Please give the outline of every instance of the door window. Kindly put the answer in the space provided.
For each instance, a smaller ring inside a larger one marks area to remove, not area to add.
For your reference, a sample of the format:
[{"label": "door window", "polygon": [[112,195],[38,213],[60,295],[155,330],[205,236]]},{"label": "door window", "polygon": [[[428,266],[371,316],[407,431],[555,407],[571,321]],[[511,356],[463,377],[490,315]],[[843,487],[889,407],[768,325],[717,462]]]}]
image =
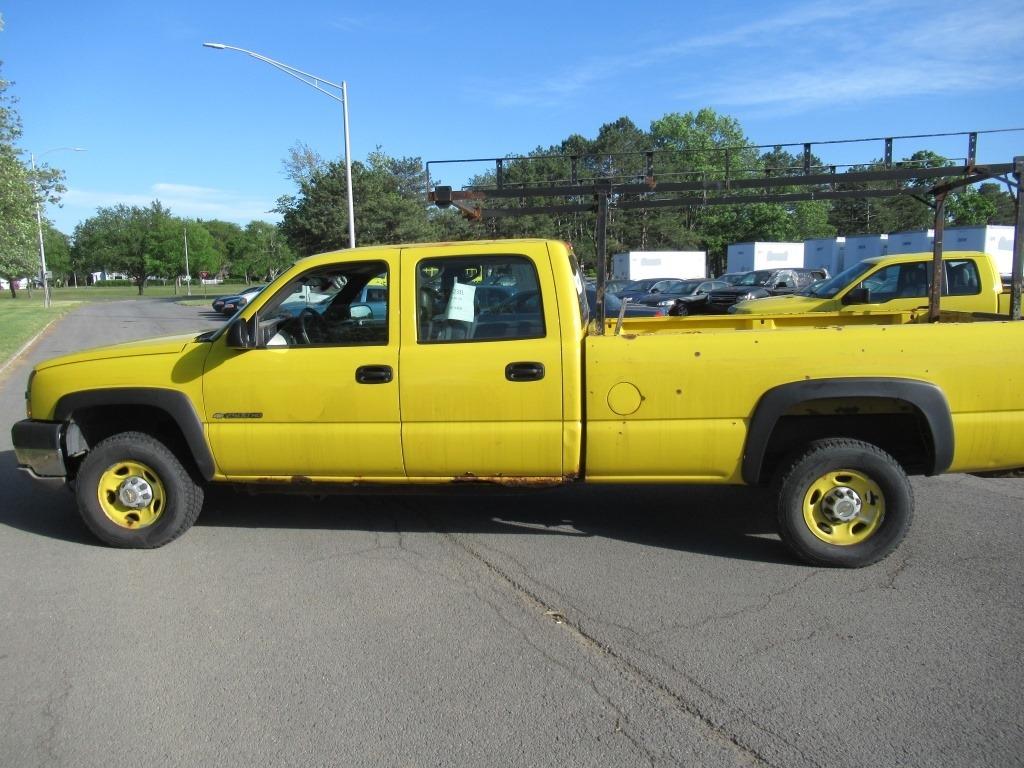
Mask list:
[{"label": "door window", "polygon": [[301,275],[282,287],[259,311],[259,325],[268,347],[387,345],[388,341],[389,276],[386,263],[373,261],[319,267]]},{"label": "door window", "polygon": [[542,338],[546,335],[543,308],[536,269],[528,258],[511,256],[449,257],[423,260],[417,265],[416,278],[417,302],[417,339],[419,343],[442,343]]}]

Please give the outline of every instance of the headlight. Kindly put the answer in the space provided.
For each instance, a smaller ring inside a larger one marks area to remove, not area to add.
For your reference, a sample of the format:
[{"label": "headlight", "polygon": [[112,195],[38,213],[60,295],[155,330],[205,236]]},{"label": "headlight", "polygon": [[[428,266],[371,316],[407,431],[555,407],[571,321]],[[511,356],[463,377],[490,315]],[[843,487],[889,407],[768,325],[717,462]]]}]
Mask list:
[{"label": "headlight", "polygon": [[748,293],[741,297],[740,298],[741,301],[749,300],[753,300],[759,297],[756,294],[752,293]]},{"label": "headlight", "polygon": [[671,306],[675,303],[675,299],[667,299],[658,302],[657,305],[659,307],[667,307]]}]

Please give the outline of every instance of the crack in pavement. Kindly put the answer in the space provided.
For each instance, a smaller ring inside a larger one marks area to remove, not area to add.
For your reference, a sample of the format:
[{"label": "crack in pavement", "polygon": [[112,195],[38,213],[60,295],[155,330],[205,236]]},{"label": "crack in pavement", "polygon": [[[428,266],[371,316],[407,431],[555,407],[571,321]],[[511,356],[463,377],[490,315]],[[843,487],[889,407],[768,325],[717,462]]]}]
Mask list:
[{"label": "crack in pavement", "polygon": [[[774,763],[757,751],[754,747],[743,742],[737,734],[731,733],[715,722],[696,705],[686,700],[683,696],[653,674],[646,671],[608,644],[601,641],[581,626],[580,622],[564,617],[564,625],[576,635],[586,646],[611,659],[631,676],[639,679],[672,702],[676,707],[698,721],[702,727],[722,743],[738,751],[758,765],[770,768],[783,768],[780,764]],[[456,546],[483,565],[486,569],[510,586],[513,590],[542,612],[555,609],[535,592],[450,532],[441,533]],[[686,679],[707,695],[718,698],[687,675]],[[760,728],[764,733],[769,734],[800,752],[800,750],[766,729]],[[814,761],[807,761],[817,766]]]}]

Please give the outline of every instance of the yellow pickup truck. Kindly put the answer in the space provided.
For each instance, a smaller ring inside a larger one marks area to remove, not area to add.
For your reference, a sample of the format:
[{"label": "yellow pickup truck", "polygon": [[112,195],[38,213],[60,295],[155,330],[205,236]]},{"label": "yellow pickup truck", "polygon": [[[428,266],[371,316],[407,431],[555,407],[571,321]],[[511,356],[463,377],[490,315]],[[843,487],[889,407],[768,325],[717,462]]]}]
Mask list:
[{"label": "yellow pickup truck", "polygon": [[[372,485],[539,486],[572,482],[627,483],[774,484],[780,535],[798,556],[811,563],[855,567],[875,562],[895,549],[910,526],[914,502],[908,475],[1024,467],[1024,322],[918,323],[910,312],[875,316],[702,317],[592,321],[577,261],[567,244],[539,239],[360,248],[300,260],[218,331],[98,348],[39,363],[29,378],[26,419],[11,428],[18,462],[37,476],[73,482],[81,515],[92,532],[111,546],[161,547],[189,529],[200,512],[206,484],[225,483],[306,489],[312,492]],[[369,312],[359,298],[367,284],[387,285],[382,310]],[[329,298],[296,308],[311,292]],[[481,300],[495,286],[508,296]]]},{"label": "yellow pickup truck", "polygon": [[[931,282],[933,254],[924,252],[871,258],[851,266],[830,279],[815,284],[799,294],[744,300],[730,307],[730,313],[767,315],[781,313],[826,312],[859,313],[878,311],[889,312],[919,309],[928,307],[928,288]],[[1002,281],[995,263],[989,255],[980,252],[950,251],[943,254],[944,269],[940,306],[942,310],[973,313],[997,313],[1008,315],[1010,294],[1003,291]]]}]

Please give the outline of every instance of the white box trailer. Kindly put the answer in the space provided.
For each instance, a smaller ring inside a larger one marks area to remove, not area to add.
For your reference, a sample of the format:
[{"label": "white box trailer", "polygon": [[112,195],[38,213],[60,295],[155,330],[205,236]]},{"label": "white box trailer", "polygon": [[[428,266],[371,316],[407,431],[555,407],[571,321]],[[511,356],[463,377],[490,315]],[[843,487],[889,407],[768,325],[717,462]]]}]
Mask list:
[{"label": "white box trailer", "polygon": [[934,247],[934,229],[928,229],[891,233],[887,236],[887,255],[910,253],[931,252]]},{"label": "white box trailer", "polygon": [[946,228],[943,240],[944,251],[962,250],[983,252],[988,254],[994,259],[1001,275],[1012,275],[1012,267],[1014,240],[1014,227],[1005,225],[980,225],[976,226],[954,227]]},{"label": "white box trailer", "polygon": [[804,242],[748,242],[729,245],[727,251],[727,272],[744,272],[761,269],[771,269],[804,266]]},{"label": "white box trailer", "polygon": [[844,268],[846,238],[842,237],[825,238],[809,239],[804,242],[804,267],[811,268],[824,268],[828,270],[829,274],[834,276]]},{"label": "white box trailer", "polygon": [[634,280],[652,278],[703,278],[707,276],[707,260],[705,251],[632,251],[612,255],[612,279],[627,280]]},{"label": "white box trailer", "polygon": [[887,255],[888,251],[888,234],[871,234],[865,235],[846,236],[844,268],[848,268],[866,259]]}]

